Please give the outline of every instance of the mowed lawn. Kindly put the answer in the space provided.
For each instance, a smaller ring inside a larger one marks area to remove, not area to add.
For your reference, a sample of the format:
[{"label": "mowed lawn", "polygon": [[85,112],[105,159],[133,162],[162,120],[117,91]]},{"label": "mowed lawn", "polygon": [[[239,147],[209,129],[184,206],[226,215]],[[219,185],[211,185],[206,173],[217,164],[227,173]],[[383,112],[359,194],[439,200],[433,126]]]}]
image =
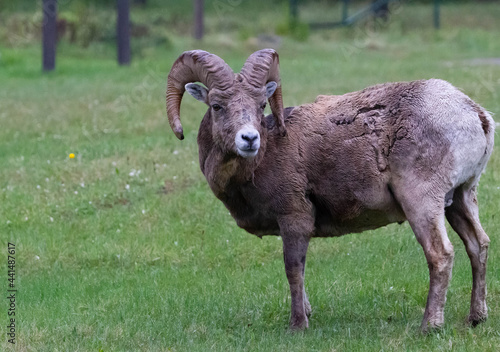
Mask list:
[{"label": "mowed lawn", "polygon": [[[336,238],[312,240],[308,254],[306,284],[313,310],[308,331],[293,334],[288,331],[290,300],[279,237],[257,238],[239,229],[222,204],[212,194],[199,169],[196,134],[206,106],[186,95],[181,109],[186,140],[177,140],[168,126],[164,105],[166,77],[173,62],[182,51],[199,47],[217,54],[237,71],[260,42],[241,35],[211,33],[199,44],[186,36],[172,35],[170,45],[143,46],[130,67],[117,67],[111,44],[93,44],[87,49],[61,42],[56,73],[41,74],[39,44],[0,45],[0,257],[3,266],[0,287],[3,296],[7,290],[7,243],[16,244],[16,346],[7,343],[8,299],[0,299],[0,351],[489,351],[500,350],[500,143],[500,136],[479,187],[480,218],[491,239],[487,281],[490,320],[474,329],[465,325],[470,303],[471,269],[464,247],[455,232],[449,230],[456,254],[442,331],[425,336],[418,333],[428,289],[428,271],[424,255],[408,224],[392,225],[373,231]],[[430,7],[408,5],[398,10],[392,23],[374,31],[368,26],[312,33],[305,43],[285,36],[278,47],[285,106],[311,102],[319,94],[341,94],[388,81],[439,78],[450,81],[488,110],[500,116],[500,66],[483,59],[500,57],[500,12],[496,4],[479,7],[467,5],[443,8],[443,29],[437,32],[431,28]],[[262,22],[273,24],[269,14]],[[217,21],[209,11],[209,23]],[[137,15],[147,18],[147,9]],[[303,9],[306,15],[315,9]]]}]

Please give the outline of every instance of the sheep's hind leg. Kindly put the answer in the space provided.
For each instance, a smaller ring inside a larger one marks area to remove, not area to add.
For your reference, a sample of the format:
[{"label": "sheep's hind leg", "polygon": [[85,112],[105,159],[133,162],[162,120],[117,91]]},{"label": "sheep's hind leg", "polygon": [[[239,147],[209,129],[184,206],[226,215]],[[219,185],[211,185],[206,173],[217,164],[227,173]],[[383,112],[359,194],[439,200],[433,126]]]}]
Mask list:
[{"label": "sheep's hind leg", "polygon": [[438,215],[432,211],[433,218],[428,219],[421,217],[413,221],[409,219],[410,224],[419,242],[423,248],[427,260],[430,277],[429,289],[426,307],[421,327],[422,331],[426,332],[430,329],[439,328],[444,324],[444,307],[446,300],[446,294],[452,272],[454,254],[453,247],[447,235],[444,222],[444,209],[438,212]]},{"label": "sheep's hind leg", "polygon": [[[444,211],[444,195],[442,203],[433,197],[426,198],[423,194],[415,195],[411,197],[401,197],[399,201],[418,241],[421,245],[427,260],[430,277],[429,289],[425,311],[421,326],[422,332],[427,332],[431,329],[440,328],[444,323],[444,307],[446,300],[446,294],[451,276],[453,263],[454,254],[453,247],[447,235],[444,220],[445,216]],[[414,199],[422,199],[417,204]]]},{"label": "sheep's hind leg", "polygon": [[473,283],[471,298],[471,305],[468,320],[474,326],[487,319],[486,290],[486,283],[485,278],[486,274],[487,254],[490,240],[479,222],[478,208],[475,187],[467,190],[462,187],[456,190],[454,196],[452,205],[446,209],[446,216],[450,224],[460,237],[465,245],[467,253],[471,262]]},{"label": "sheep's hind leg", "polygon": [[310,235],[309,227],[302,223],[291,220],[289,221],[283,220],[280,224],[282,235],[284,259],[286,273],[290,288],[291,296],[291,309],[290,328],[293,330],[300,330],[308,327],[308,320],[307,316],[310,312],[310,305],[306,296],[304,286],[304,281],[305,261]]}]

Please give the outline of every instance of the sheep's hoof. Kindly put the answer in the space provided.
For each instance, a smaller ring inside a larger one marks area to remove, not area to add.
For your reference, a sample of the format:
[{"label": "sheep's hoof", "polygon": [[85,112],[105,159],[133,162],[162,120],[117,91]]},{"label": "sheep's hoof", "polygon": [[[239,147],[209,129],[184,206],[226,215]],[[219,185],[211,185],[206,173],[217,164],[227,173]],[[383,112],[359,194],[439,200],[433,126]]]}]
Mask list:
[{"label": "sheep's hoof", "polygon": [[295,319],[291,319],[289,327],[292,332],[305,330],[306,329],[308,328],[308,321],[307,317],[303,317],[305,318],[301,320]]},{"label": "sheep's hoof", "polygon": [[468,317],[468,322],[472,327],[476,327],[479,324],[486,321],[488,316],[486,312],[486,314],[475,313],[471,313]]},{"label": "sheep's hoof", "polygon": [[442,322],[423,321],[421,327],[421,332],[424,334],[430,334],[432,333],[441,331],[443,327],[444,323]]}]

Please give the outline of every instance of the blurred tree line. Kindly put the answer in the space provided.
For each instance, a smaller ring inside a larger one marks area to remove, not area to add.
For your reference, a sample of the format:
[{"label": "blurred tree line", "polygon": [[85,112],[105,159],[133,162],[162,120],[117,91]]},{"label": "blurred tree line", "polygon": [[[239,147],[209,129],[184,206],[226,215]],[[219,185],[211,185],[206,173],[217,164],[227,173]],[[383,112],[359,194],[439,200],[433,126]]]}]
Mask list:
[{"label": "blurred tree line", "polygon": [[[194,7],[194,0],[131,0],[131,22],[130,33],[132,37],[141,39],[132,42],[134,52],[140,52],[142,47],[147,47],[152,45],[169,46],[173,37],[193,33]],[[58,0],[58,39],[85,47],[94,42],[114,44],[116,40],[116,0]],[[302,39],[307,38],[308,26],[298,26],[292,34],[287,21],[289,0],[205,0],[205,13],[215,19],[223,17],[223,21],[211,21],[207,27],[212,32],[227,32],[228,28],[239,31],[239,36],[245,39],[255,34],[255,26],[242,28],[237,16],[226,16],[234,10],[243,13],[249,8],[265,11],[264,9],[274,8],[276,13],[283,13],[282,19],[277,18],[270,31],[280,35],[291,35]],[[41,24],[43,20],[42,0],[0,0],[0,43],[15,46],[33,43],[41,39]],[[344,0],[298,0],[300,4],[338,4]],[[441,0],[442,3],[473,3],[499,1],[497,0]],[[351,5],[369,4],[373,0],[350,0]],[[400,0],[404,2],[425,3],[432,4],[434,0]],[[141,15],[141,9],[148,10]],[[232,5],[231,11],[225,10]]]},{"label": "blurred tree line", "polygon": [[[132,5],[153,7],[160,8],[182,8],[189,10],[193,5],[193,0],[130,0]],[[0,11],[33,11],[37,6],[41,7],[41,0],[0,0]],[[101,7],[114,7],[116,4],[116,0],[59,0],[59,7],[70,6],[72,3],[76,3]],[[289,2],[289,0],[205,0],[208,7],[213,3],[218,2],[226,2],[232,5],[238,3],[249,1],[256,3],[260,2],[268,4],[270,1],[278,5],[282,5]],[[439,0],[443,3],[456,3],[479,2],[494,2],[499,0]],[[298,0],[299,4],[322,3],[337,3],[343,0]],[[405,2],[424,3],[431,3],[435,0],[400,0]],[[369,3],[371,0],[350,0],[351,4],[362,3]]]}]

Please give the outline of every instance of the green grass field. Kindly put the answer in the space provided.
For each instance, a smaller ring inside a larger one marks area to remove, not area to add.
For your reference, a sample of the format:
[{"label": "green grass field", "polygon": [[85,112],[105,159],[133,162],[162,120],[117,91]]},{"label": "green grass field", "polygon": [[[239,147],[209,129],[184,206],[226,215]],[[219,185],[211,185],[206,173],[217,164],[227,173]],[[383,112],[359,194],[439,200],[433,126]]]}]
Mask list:
[{"label": "green grass field", "polygon": [[[290,300],[283,262],[280,238],[266,237],[261,240],[239,229],[222,204],[213,196],[198,167],[196,134],[206,106],[187,96],[181,109],[186,139],[178,142],[168,126],[164,105],[166,77],[173,61],[184,50],[199,48],[216,53],[238,71],[249,54],[259,48],[259,33],[273,33],[277,24],[286,21],[283,5],[268,10],[243,3],[230,11],[226,22],[211,6],[207,11],[208,34],[201,43],[179,33],[180,24],[167,25],[166,40],[155,42],[147,38],[133,39],[134,57],[131,67],[117,67],[112,42],[96,41],[86,47],[61,41],[56,72],[41,74],[39,44],[35,36],[17,40],[0,24],[0,191],[0,256],[3,267],[0,283],[3,298],[7,291],[7,242],[16,244],[16,346],[7,343],[8,299],[0,299],[0,351],[452,351],[499,351],[500,345],[500,240],[499,236],[500,162],[499,140],[479,188],[480,217],[491,240],[488,280],[489,321],[472,330],[465,323],[470,301],[471,269],[463,244],[453,230],[448,232],[457,252],[442,331],[426,336],[419,333],[428,286],[428,271],[423,252],[406,223],[359,234],[312,240],[308,254],[306,285],[313,309],[309,330],[293,334],[288,331]],[[475,60],[500,56],[500,6],[488,4],[443,6],[443,29],[433,31],[430,6],[402,4],[388,24],[376,26],[372,23],[347,29],[312,32],[306,42],[283,36],[279,48],[285,106],[310,102],[319,94],[340,94],[383,82],[436,77],[450,81],[492,113],[500,113],[500,66]],[[154,7],[135,9],[132,18],[139,23],[162,12]],[[305,19],[326,9],[320,5],[302,8]],[[101,10],[104,17],[113,15],[109,10]],[[260,16],[252,27],[251,16]]]}]

